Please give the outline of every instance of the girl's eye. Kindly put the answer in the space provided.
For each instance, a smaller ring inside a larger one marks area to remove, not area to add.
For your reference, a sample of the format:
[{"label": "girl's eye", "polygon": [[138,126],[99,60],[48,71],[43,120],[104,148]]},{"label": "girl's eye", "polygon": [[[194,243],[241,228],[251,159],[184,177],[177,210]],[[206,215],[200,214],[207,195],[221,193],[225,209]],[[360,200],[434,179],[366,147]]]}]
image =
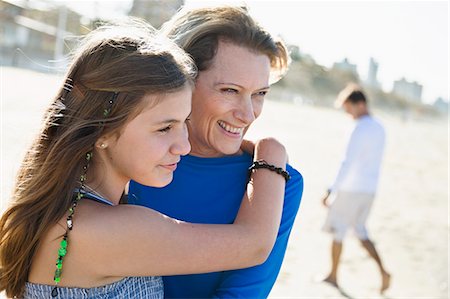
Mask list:
[{"label": "girl's eye", "polygon": [[158,130],[158,132],[165,133],[171,130],[172,126],[168,126],[162,129]]}]

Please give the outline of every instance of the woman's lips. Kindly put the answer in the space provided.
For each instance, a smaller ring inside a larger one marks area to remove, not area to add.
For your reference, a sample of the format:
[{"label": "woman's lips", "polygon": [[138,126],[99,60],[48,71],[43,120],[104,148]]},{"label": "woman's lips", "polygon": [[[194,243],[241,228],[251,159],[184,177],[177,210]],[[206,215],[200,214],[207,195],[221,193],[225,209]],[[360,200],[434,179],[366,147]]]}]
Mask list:
[{"label": "woman's lips", "polygon": [[242,135],[243,131],[243,128],[239,128],[233,127],[229,125],[222,121],[218,121],[218,125],[222,132],[226,135],[233,138],[236,138],[240,139]]}]

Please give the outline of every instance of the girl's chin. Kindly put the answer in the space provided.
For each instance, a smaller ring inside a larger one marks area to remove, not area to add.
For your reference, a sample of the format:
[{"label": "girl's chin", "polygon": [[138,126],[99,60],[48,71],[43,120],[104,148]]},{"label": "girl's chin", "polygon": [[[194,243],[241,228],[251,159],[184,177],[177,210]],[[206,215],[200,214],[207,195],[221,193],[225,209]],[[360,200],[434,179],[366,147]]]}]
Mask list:
[{"label": "girl's chin", "polygon": [[140,184],[152,187],[161,188],[166,186],[172,182],[173,178],[172,172],[171,174],[167,174],[160,176],[162,177],[154,178],[141,182],[138,181]]}]

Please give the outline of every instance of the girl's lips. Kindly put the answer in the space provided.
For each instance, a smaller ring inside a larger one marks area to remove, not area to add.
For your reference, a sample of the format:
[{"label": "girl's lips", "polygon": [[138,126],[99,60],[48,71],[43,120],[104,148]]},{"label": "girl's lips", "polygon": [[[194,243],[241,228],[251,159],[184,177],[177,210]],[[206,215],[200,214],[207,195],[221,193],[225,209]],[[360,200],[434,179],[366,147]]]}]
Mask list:
[{"label": "girl's lips", "polygon": [[177,163],[173,163],[175,164],[170,164],[162,165],[160,166],[171,171],[175,171],[177,167]]}]

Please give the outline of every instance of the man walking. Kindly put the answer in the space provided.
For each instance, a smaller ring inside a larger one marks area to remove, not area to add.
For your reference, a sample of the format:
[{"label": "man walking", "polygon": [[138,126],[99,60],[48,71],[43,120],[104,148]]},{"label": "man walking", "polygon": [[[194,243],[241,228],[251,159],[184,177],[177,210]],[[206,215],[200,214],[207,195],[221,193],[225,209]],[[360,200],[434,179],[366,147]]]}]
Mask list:
[{"label": "man walking", "polygon": [[[369,114],[366,98],[361,89],[354,85],[350,85],[341,91],[336,102],[337,107],[343,107],[346,113],[352,116],[356,123],[350,137],[344,158],[334,182],[322,200],[323,204],[330,209],[324,226],[324,230],[333,234],[333,240],[331,249],[332,263],[331,271],[324,280],[338,288],[337,274],[342,248],[343,239],[348,228],[353,228],[362,245],[378,265],[381,275],[382,282],[380,292],[382,293],[390,286],[390,274],[386,272],[378,253],[369,237],[365,223],[370,211],[376,192],[385,140],[385,134],[383,126]],[[334,199],[330,204],[330,198]]]}]

